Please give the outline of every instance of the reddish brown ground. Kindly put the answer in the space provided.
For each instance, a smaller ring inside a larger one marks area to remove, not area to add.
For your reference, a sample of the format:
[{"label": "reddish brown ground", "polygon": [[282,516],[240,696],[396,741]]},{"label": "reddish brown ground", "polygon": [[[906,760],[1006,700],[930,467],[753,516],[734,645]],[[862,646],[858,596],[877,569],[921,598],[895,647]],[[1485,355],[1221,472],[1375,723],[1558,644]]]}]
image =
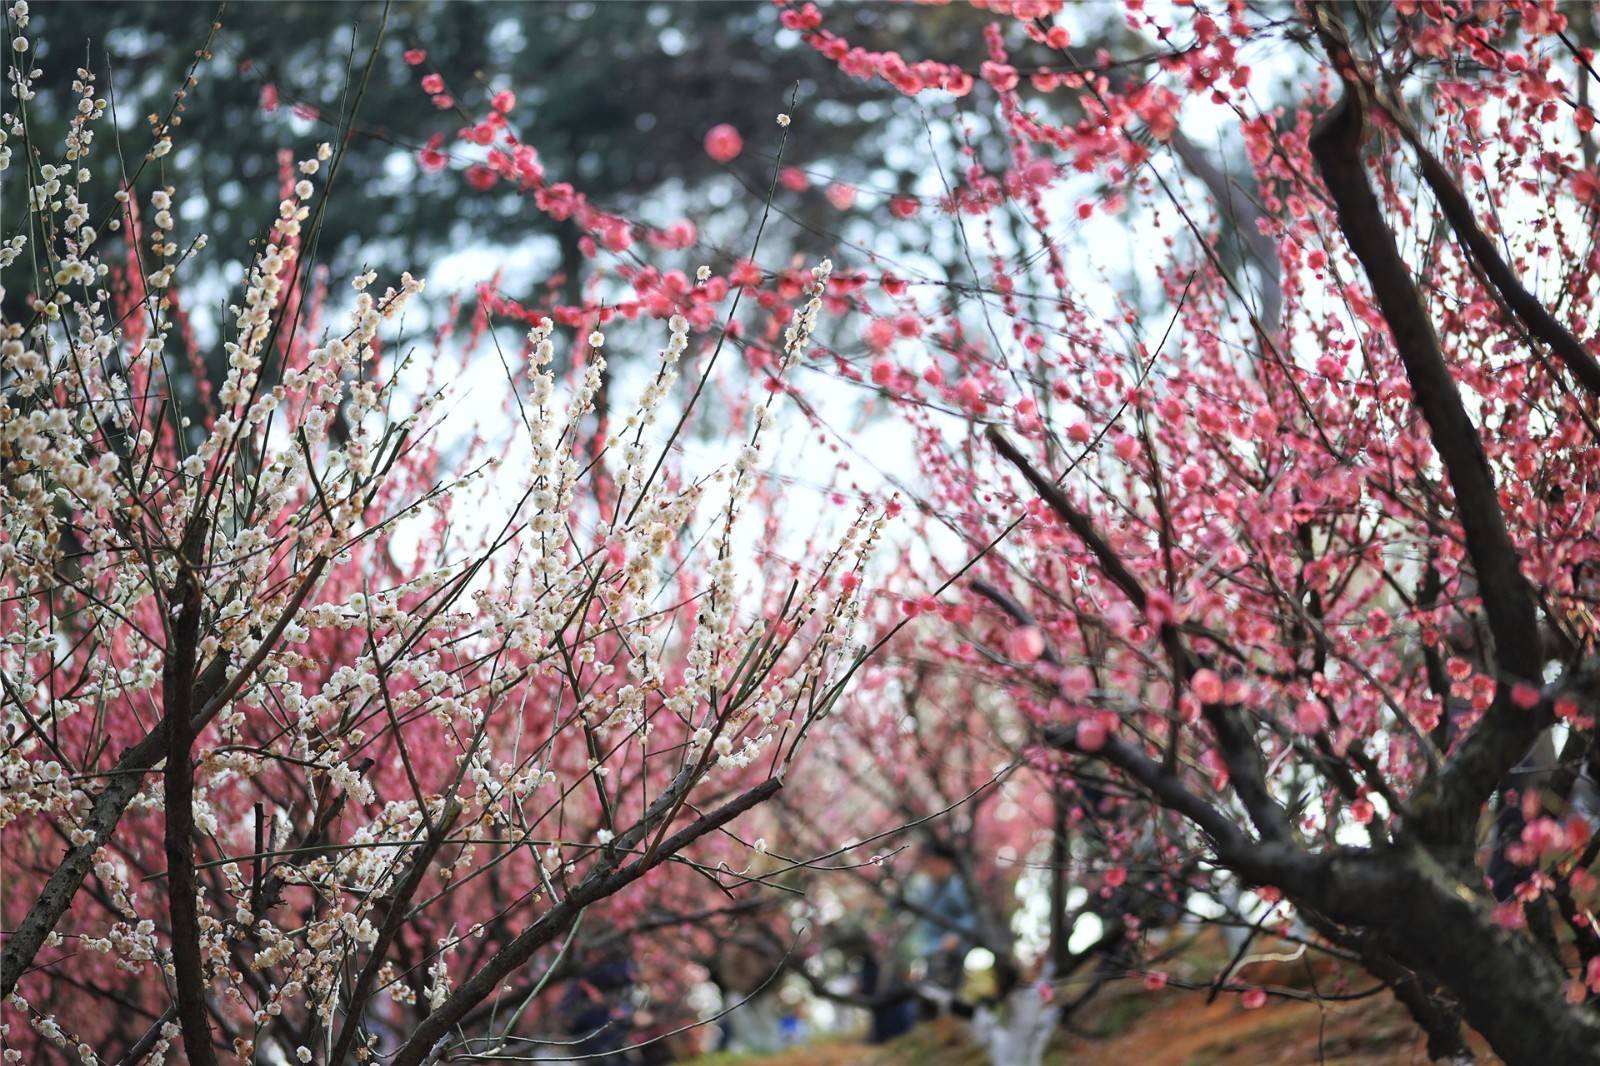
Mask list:
[{"label": "reddish brown ground", "polygon": [[[1324,1066],[1425,1066],[1425,1041],[1403,1008],[1385,992],[1356,999],[1316,1002],[1275,998],[1257,1010],[1244,1010],[1237,995],[1225,995],[1207,1006],[1205,992],[1171,989],[1152,994],[1129,981],[1103,991],[1073,1019],[1073,1031],[1059,1035],[1046,1059],[1048,1066]],[[893,1044],[875,1047],[844,1040],[826,1040],[772,1057],[716,1056],[700,1061],[707,1066],[987,1066],[981,1053],[970,1043],[964,1023],[947,1020],[927,1024]],[[1309,991],[1310,979],[1302,963],[1252,966],[1241,978],[1267,985]],[[1371,986],[1371,979],[1324,965],[1316,967],[1316,985],[1326,993],[1339,987],[1350,993]],[[1484,1053],[1483,1042],[1473,1039],[1475,1050]],[[1485,1053],[1480,1062],[1499,1062]]]},{"label": "reddish brown ground", "polygon": [[[1249,1012],[1232,1002],[1203,1003],[1203,992],[1171,996],[1132,1019],[1122,1032],[1095,1037],[1071,1036],[1057,1043],[1045,1060],[1051,1066],[1251,1066],[1321,1064],[1328,1066],[1424,1066],[1428,1061],[1422,1039],[1402,1008],[1387,996],[1346,1004],[1277,1003]],[[767,1057],[714,1057],[705,1061],[708,1066],[979,1066],[988,1066],[959,1024],[935,1022],[892,1044],[876,1047],[841,1041],[826,1041]]]}]

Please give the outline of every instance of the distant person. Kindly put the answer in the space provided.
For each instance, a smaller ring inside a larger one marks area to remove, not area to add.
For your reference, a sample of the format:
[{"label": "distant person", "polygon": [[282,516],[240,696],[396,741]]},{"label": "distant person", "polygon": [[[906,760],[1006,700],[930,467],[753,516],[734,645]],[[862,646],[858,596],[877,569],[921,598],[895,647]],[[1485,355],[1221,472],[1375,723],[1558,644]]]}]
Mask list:
[{"label": "distant person", "polygon": [[569,981],[560,1007],[566,1033],[572,1039],[571,1054],[585,1057],[585,1061],[598,1066],[622,1066],[633,1061],[623,1049],[629,1046],[633,1022],[633,993],[637,975],[631,952],[625,943],[592,953],[576,976]]},{"label": "distant person", "polygon": [[711,978],[721,992],[724,1012],[719,1023],[721,1037],[718,1050],[740,1053],[772,1053],[784,1047],[782,1027],[784,1008],[778,995],[780,983],[777,977],[785,962],[781,949],[774,949],[758,936],[726,939],[719,943],[709,966]]},{"label": "distant person", "polygon": [[911,949],[922,963],[926,980],[941,991],[954,994],[960,987],[966,955],[976,944],[977,923],[976,912],[960,874],[956,853],[946,845],[931,840],[919,849],[917,869],[907,896],[916,918],[911,934]]},{"label": "distant person", "polygon": [[806,1002],[798,994],[796,989],[790,986],[778,993],[784,1008],[779,1024],[781,1043],[784,1048],[791,1048],[803,1045],[810,1039],[811,1033]]},{"label": "distant person", "polygon": [[858,991],[870,1002],[870,1042],[876,1044],[885,1043],[907,1033],[915,1026],[918,1016],[918,1005],[914,994],[909,987],[892,972],[886,974],[877,954],[868,944],[859,952]]}]

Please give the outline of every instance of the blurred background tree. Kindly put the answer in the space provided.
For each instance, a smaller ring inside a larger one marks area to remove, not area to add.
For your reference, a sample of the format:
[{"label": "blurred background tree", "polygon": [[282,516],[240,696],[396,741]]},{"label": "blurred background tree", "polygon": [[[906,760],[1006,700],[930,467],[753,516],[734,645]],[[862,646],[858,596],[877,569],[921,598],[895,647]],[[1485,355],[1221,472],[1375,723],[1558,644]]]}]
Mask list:
[{"label": "blurred background tree", "polygon": [[[358,265],[380,253],[418,261],[469,236],[492,242],[498,223],[512,215],[534,227],[548,224],[518,206],[515,192],[418,200],[416,154],[433,132],[455,128],[450,116],[435,116],[402,53],[421,47],[463,105],[478,106],[469,91],[514,87],[520,97],[516,120],[523,141],[537,146],[551,180],[571,181],[608,209],[625,213],[669,183],[681,188],[685,209],[735,207],[724,187],[714,196],[701,184],[724,171],[700,147],[711,115],[749,134],[768,131],[794,85],[803,99],[827,101],[808,122],[805,151],[809,159],[876,158],[892,92],[887,86],[845,78],[778,26],[776,8],[749,0],[695,3],[448,3],[443,0],[407,0],[389,5],[383,40],[354,125],[337,216],[328,220],[321,253],[331,265]],[[221,22],[169,166],[187,174],[188,215],[207,218],[213,246],[242,266],[242,250],[271,217],[259,189],[278,173],[277,151],[294,140],[334,134],[348,80],[357,82],[386,15],[377,0],[287,0],[239,5],[94,2],[36,4],[41,63],[77,61],[50,53],[79,47],[115,104],[124,134],[167,105],[215,19]],[[846,17],[877,37],[928,30],[925,24],[868,6]],[[59,139],[60,113],[45,115],[34,136],[47,143]],[[977,42],[978,19],[954,18],[969,31],[968,44]]]},{"label": "blurred background tree", "polygon": [[[779,24],[777,7],[755,0],[678,3],[482,3],[279,0],[266,4],[94,2],[35,4],[41,66],[87,65],[114,106],[122,143],[96,146],[138,160],[151,115],[164,114],[215,20],[219,25],[162,177],[152,168],[140,184],[184,177],[179,222],[205,220],[211,247],[204,268],[226,285],[241,276],[251,243],[271,221],[281,148],[335,135],[347,120],[369,56],[373,67],[354,117],[336,198],[315,255],[338,278],[371,266],[424,268],[452,250],[540,240],[545,249],[539,278],[507,279],[508,295],[522,297],[560,273],[569,297],[581,281],[576,229],[536,213],[507,184],[488,193],[462,187],[458,168],[432,175],[419,166],[418,152],[434,134],[454,134],[461,117],[435,111],[417,83],[422,72],[440,72],[461,106],[480,114],[493,91],[512,87],[520,100],[513,119],[523,142],[536,146],[550,181],[570,181],[602,208],[636,219],[646,204],[697,220],[703,234],[725,234],[739,253],[763,200],[776,138],[773,119],[796,93],[806,113],[796,161],[823,176],[806,195],[786,197],[784,210],[796,224],[774,239],[779,252],[818,254],[833,249],[849,215],[822,195],[829,182],[857,183],[883,193],[908,190],[929,162],[890,121],[901,98],[885,83],[848,78]],[[867,48],[894,46],[910,54],[981,58],[983,13],[961,6],[929,13],[873,4],[831,11],[830,24]],[[731,167],[712,160],[701,146],[712,116],[739,129],[747,139],[745,155]],[[59,99],[40,99],[32,135],[39,144],[58,145],[65,127]],[[7,311],[20,312],[29,292],[9,291]],[[425,48],[426,66],[410,67],[403,53]],[[211,316],[189,296],[205,339]],[[25,205],[20,198],[0,206],[14,223]]]},{"label": "blurred background tree", "polygon": [[[550,182],[571,182],[601,209],[656,226],[693,218],[699,237],[680,267],[745,256],[771,175],[776,115],[798,97],[797,125],[787,158],[809,181],[783,189],[760,257],[767,266],[849,250],[897,265],[911,258],[922,277],[969,286],[972,268],[950,228],[924,216],[897,223],[880,210],[884,196],[913,194],[927,204],[964,185],[969,161],[1000,175],[1014,163],[1005,157],[963,160],[959,143],[935,143],[923,112],[958,108],[974,144],[1002,143],[983,134],[1001,120],[983,97],[906,99],[883,81],[851,78],[778,22],[782,10],[764,0],[657,2],[450,3],[443,0],[279,0],[265,4],[96,2],[35,4],[41,66],[88,65],[115,106],[120,144],[104,136],[96,149],[137,158],[147,145],[148,116],[163,114],[215,21],[218,25],[171,155],[141,177],[140,185],[177,182],[179,224],[206,229],[211,245],[183,294],[213,376],[223,357],[214,332],[256,238],[273,219],[281,149],[349,132],[332,210],[311,259],[337,280],[371,268],[425,272],[442,289],[461,291],[514,262],[499,283],[505,295],[538,306],[554,281],[564,302],[575,302],[586,271],[576,225],[551,221],[506,182],[486,191],[467,186],[459,165],[429,173],[418,152],[436,136],[452,151],[463,114],[436,110],[418,84],[423,73],[439,73],[464,112],[481,116],[494,92],[511,88],[519,99],[512,120],[522,142],[536,147]],[[987,56],[985,12],[963,4],[940,7],[871,3],[828,7],[825,26],[856,45],[957,64],[974,73]],[[1146,78],[1159,55],[1120,24],[1084,17],[1070,50],[1018,42],[1012,58],[1022,71],[1107,66],[1113,80]],[[1237,140],[1230,130],[1209,133],[1200,149],[1180,137],[1179,154],[1190,169],[1218,161],[1200,180],[1213,188],[1224,226],[1254,235],[1250,190],[1223,192]],[[729,164],[714,161],[702,146],[709,126],[726,122],[743,133],[746,150]],[[61,98],[36,100],[35,141],[58,146],[64,128]],[[1028,93],[1030,108],[1075,108],[1076,93]],[[30,294],[15,285],[5,296],[8,314],[20,318]],[[25,207],[21,196],[0,198],[8,227]],[[1026,220],[1011,216],[1014,246],[1027,247]],[[1218,242],[1224,258],[1249,257],[1239,240]],[[420,67],[405,62],[410,49],[427,51]],[[447,258],[464,250],[480,256],[469,262]]]}]

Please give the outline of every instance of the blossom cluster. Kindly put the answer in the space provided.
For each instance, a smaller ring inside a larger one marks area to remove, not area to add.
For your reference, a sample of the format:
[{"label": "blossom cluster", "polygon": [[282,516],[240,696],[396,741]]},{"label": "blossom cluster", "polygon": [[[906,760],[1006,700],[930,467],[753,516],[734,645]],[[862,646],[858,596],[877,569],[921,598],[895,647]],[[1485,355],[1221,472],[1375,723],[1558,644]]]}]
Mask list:
[{"label": "blossom cluster", "polygon": [[[403,272],[387,287],[368,269],[341,300],[324,293],[305,259],[327,210],[338,149],[319,144],[287,169],[284,193],[227,316],[219,381],[203,388],[178,296],[204,240],[180,225],[181,185],[160,167],[180,129],[175,113],[154,117],[147,163],[107,196],[91,150],[108,110],[85,69],[72,86],[78,102],[65,144],[23,167],[34,225],[6,242],[0,279],[35,292],[0,346],[0,660],[7,741],[0,765],[6,913],[38,934],[7,939],[6,1046],[62,1049],[91,1064],[123,1052],[133,1023],[88,1008],[98,987],[148,1015],[138,1061],[168,1061],[198,1038],[230,1040],[239,1059],[371,1058],[380,1025],[475,1006],[473,977],[494,949],[515,950],[572,891],[634,866],[595,906],[641,875],[661,894],[705,810],[787,779],[810,724],[826,715],[856,658],[863,569],[885,522],[865,509],[809,565],[812,577],[768,591],[737,536],[766,504],[760,440],[780,395],[764,388],[750,437],[724,465],[686,471],[674,443],[696,410],[673,385],[704,334],[685,314],[668,315],[657,369],[633,410],[617,418],[595,408],[608,381],[606,336],[596,328],[571,352],[572,379],[559,372],[554,321],[539,317],[526,337],[526,375],[511,382],[504,425],[452,444],[444,329],[431,366],[415,367],[407,315],[422,313],[424,281]],[[810,272],[799,309],[784,312],[786,367],[810,348],[831,267]],[[12,65],[6,147],[25,137],[36,72]],[[197,886],[191,921],[164,886],[185,872]],[[182,1015],[182,988],[201,988],[207,1019]],[[74,878],[58,910],[50,878]],[[29,18],[20,1],[8,13],[18,35]]]}]

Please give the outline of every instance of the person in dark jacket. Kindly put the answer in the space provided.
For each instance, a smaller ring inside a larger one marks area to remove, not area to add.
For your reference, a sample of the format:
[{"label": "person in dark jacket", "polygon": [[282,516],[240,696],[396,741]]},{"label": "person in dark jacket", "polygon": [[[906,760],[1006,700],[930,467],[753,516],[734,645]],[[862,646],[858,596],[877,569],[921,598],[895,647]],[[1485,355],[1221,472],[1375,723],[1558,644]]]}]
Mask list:
[{"label": "person in dark jacket", "polygon": [[595,953],[578,974],[569,980],[560,1008],[566,1033],[574,1042],[570,1053],[580,1056],[599,1056],[584,1060],[599,1066],[622,1066],[633,1061],[622,1049],[630,1043],[633,1009],[633,988],[637,979],[637,972],[628,945],[620,944]]}]

